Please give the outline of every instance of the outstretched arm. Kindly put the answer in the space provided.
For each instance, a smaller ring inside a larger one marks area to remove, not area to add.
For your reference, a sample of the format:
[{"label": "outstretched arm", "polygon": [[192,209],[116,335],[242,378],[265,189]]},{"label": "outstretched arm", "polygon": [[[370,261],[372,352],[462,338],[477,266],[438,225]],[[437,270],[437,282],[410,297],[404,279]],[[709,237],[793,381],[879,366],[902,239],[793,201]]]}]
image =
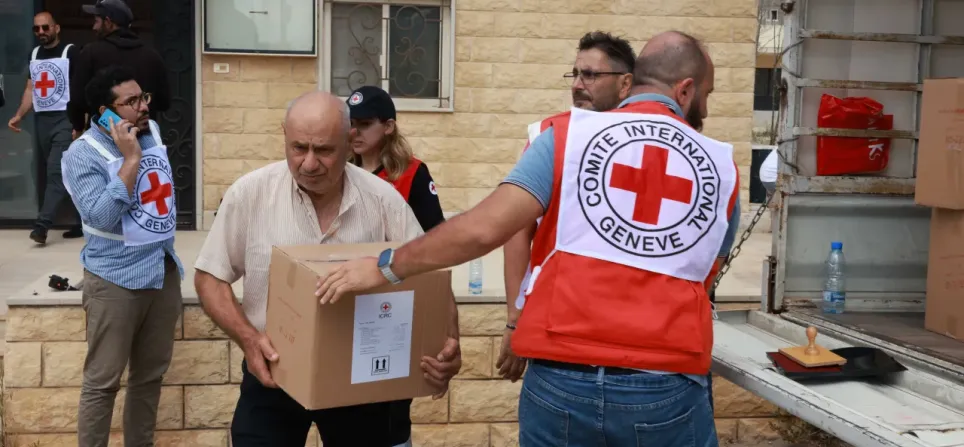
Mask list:
[{"label": "outstretched arm", "polygon": [[[397,277],[403,278],[460,264],[482,256],[500,246],[521,230],[534,223],[547,207],[553,183],[553,140],[551,130],[547,130],[534,141],[532,147],[524,153],[515,169],[497,189],[474,208],[438,226],[429,233],[406,244],[397,249],[390,267]],[[320,281],[316,293],[322,304],[336,301],[345,294],[368,289],[387,283],[374,258],[365,258],[346,263]]]}]

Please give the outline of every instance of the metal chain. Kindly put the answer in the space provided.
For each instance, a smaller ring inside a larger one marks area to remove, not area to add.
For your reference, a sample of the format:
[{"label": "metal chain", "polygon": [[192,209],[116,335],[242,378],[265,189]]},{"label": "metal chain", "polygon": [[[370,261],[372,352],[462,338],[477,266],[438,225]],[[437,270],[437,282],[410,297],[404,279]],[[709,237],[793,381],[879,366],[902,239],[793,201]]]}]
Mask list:
[{"label": "metal chain", "polygon": [[711,289],[711,293],[714,292],[723,277],[728,271],[731,263],[738,255],[741,251],[741,246],[750,236],[754,228],[768,208],[768,206],[772,198],[775,194],[768,194],[766,201],[760,206],[750,223],[735,246],[731,250],[727,258],[722,265]]}]

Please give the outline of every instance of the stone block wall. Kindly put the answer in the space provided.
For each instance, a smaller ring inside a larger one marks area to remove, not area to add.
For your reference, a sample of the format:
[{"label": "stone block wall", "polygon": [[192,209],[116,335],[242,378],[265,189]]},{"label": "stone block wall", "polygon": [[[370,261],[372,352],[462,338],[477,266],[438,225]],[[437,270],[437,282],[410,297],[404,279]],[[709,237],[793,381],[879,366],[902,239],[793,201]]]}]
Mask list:
[{"label": "stone block wall", "polygon": [[[12,306],[8,315],[3,384],[3,420],[8,447],[63,447],[76,445],[77,411],[86,345],[84,311],[78,306]],[[450,391],[443,399],[419,398],[412,407],[414,445],[420,447],[494,447],[517,446],[517,401],[522,381],[514,383],[498,378],[495,364],[499,352],[504,324],[504,304],[461,304],[459,308],[464,368],[451,384]],[[158,416],[157,446],[229,447],[228,429],[239,393],[241,350],[214,325],[198,305],[187,305],[175,332],[176,341],[172,365],[164,379]],[[753,442],[776,438],[769,425],[776,413],[775,407],[721,378],[716,378],[714,385],[717,425],[721,439]],[[113,430],[122,429],[123,387],[117,397],[112,423]],[[312,429],[307,446],[319,447],[316,431]],[[111,446],[122,446],[122,434],[118,431],[112,437]]]},{"label": "stone block wall", "polygon": [[[84,360],[86,353],[85,314],[80,306],[12,306],[7,316],[6,348],[3,382],[3,416],[6,447],[47,447],[76,446],[77,413]],[[163,381],[158,414],[156,442],[158,447],[188,446],[197,447],[228,447],[228,431],[239,392],[242,352],[204,313],[198,305],[186,305],[175,330],[175,343],[172,363]],[[122,419],[127,375],[125,371],[113,411],[111,446],[122,446]],[[318,446],[314,429],[307,446]]]},{"label": "stone block wall", "polygon": [[[453,2],[456,12],[454,112],[400,112],[399,127],[409,138],[417,155],[430,165],[445,212],[461,212],[484,198],[512,168],[525,144],[526,125],[571,107],[569,87],[561,75],[571,70],[578,39],[589,30],[608,30],[629,40],[637,51],[654,34],[671,28],[689,32],[705,40],[716,66],[715,89],[709,100],[709,118],[704,126],[706,135],[734,144],[745,204],[748,194],[757,21],[756,0],[682,0],[671,2],[655,0],[460,0]],[[319,88],[318,60],[314,58],[207,56],[202,57],[203,204],[207,226],[227,186],[244,173],[284,156],[280,123],[287,102],[303,92]],[[214,74],[213,63],[229,63],[230,73]]]}]

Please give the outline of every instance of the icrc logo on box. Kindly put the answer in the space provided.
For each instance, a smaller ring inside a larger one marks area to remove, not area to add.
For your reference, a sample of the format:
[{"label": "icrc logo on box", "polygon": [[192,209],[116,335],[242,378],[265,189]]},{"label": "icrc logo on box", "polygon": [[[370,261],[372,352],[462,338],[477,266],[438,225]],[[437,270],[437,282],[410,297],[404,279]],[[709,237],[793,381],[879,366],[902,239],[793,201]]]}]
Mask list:
[{"label": "icrc logo on box", "polygon": [[380,313],[378,318],[381,319],[387,318],[391,318],[391,308],[392,308],[391,304],[387,302],[383,302],[380,306]]}]

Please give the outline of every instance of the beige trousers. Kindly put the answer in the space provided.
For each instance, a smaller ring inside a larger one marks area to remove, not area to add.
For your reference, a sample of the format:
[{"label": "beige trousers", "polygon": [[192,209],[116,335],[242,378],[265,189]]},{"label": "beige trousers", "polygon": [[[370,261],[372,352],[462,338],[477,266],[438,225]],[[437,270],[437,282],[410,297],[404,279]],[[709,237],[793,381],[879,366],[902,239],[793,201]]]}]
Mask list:
[{"label": "beige trousers", "polygon": [[153,446],[155,426],[163,374],[167,371],[172,356],[175,326],[182,309],[179,271],[170,256],[166,261],[163,288],[159,290],[133,290],[122,288],[85,270],[82,296],[87,322],[88,353],[85,360],[78,418],[78,435],[79,447],[104,447],[108,445],[113,408],[123,372],[129,361],[129,376],[123,417],[124,447]]}]

